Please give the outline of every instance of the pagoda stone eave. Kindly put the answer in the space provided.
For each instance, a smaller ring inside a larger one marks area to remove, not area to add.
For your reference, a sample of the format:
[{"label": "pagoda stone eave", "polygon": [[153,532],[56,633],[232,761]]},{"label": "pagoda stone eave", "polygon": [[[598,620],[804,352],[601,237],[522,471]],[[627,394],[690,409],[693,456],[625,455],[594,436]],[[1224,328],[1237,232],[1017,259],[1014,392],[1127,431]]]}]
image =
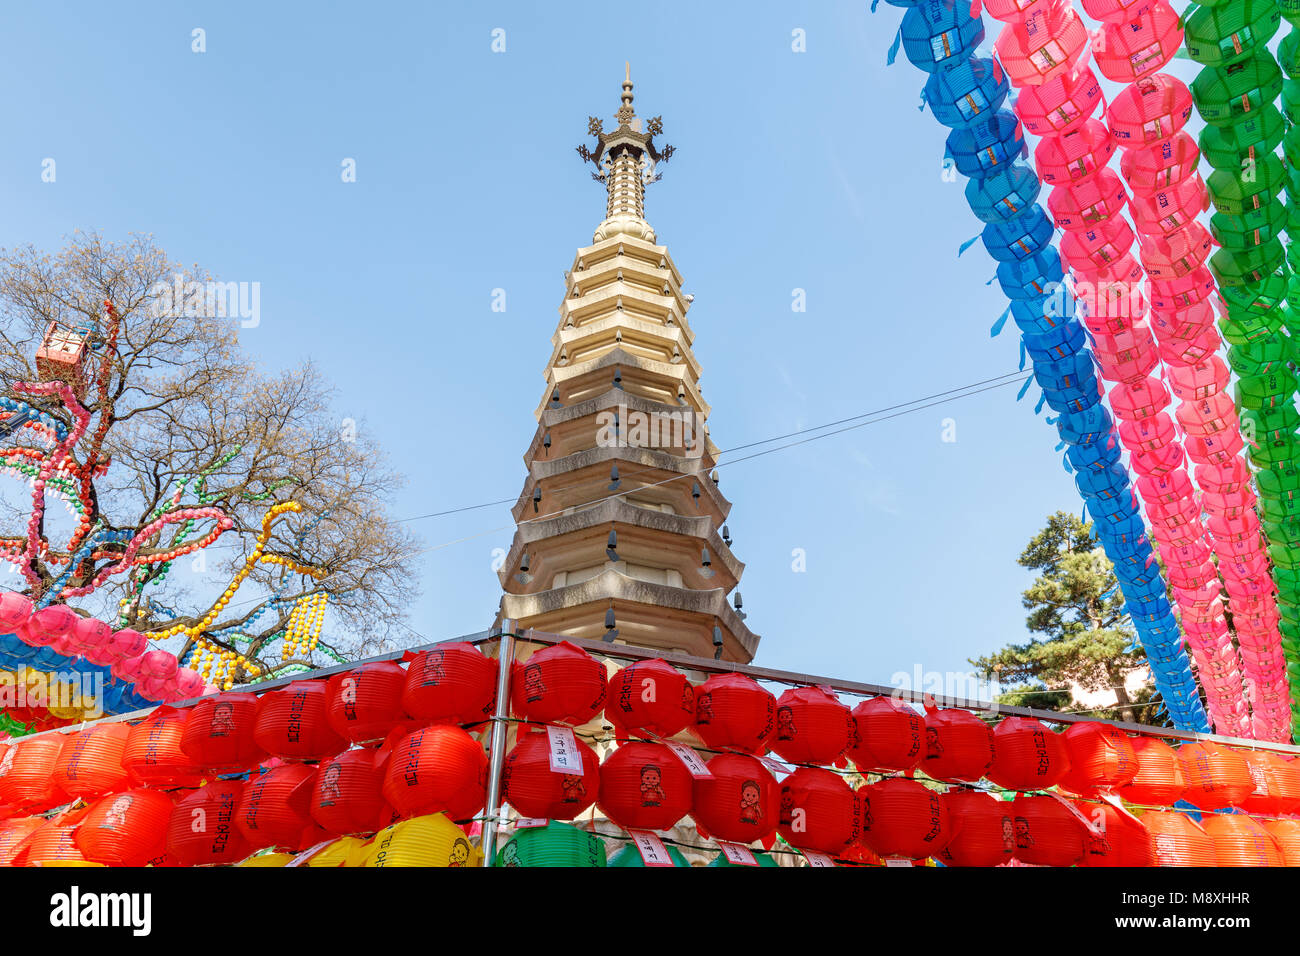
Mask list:
[{"label": "pagoda stone eave", "polygon": [[[697,656],[710,656],[713,648],[710,630],[715,620],[723,634],[722,659],[747,663],[752,659],[761,638],[752,632],[729,603],[723,589],[690,590],[633,579],[614,570],[607,570],[580,583],[531,594],[505,594],[502,598],[498,619],[526,620],[528,626],[542,631],[599,640],[603,635],[605,611],[613,606],[619,628],[629,644],[666,650],[678,650]],[[635,639],[630,621],[640,614],[651,622],[654,637]],[[659,632],[675,630],[676,636],[666,639]]]},{"label": "pagoda stone eave", "polygon": [[[726,585],[728,590],[739,582],[746,566],[732,554],[729,546],[717,533],[710,518],[703,515],[684,515],[653,511],[630,504],[622,498],[609,498],[589,508],[519,525],[503,565],[498,574],[504,589],[514,592],[537,590],[528,586],[519,587],[517,579],[521,555],[526,552],[530,560],[530,573],[535,580],[550,580],[545,562],[550,548],[572,550],[580,546],[588,546],[592,554],[604,560],[605,543],[611,527],[618,532],[618,553],[636,564],[634,547],[642,541],[633,528],[674,537],[671,543],[683,542],[678,549],[682,558],[675,566],[685,580],[704,584],[708,579],[695,574],[701,563],[701,548],[708,548],[714,573],[724,575],[710,584],[710,588]],[[662,557],[667,555],[666,544],[661,542],[655,546]]]},{"label": "pagoda stone eave", "polygon": [[[698,470],[707,467],[702,459],[686,459],[653,449],[637,448],[598,447],[578,452],[558,460],[533,459],[522,492],[511,512],[517,522],[578,506],[618,493],[625,495],[659,482],[675,485],[669,497],[685,503],[691,495],[693,481],[697,487],[699,499],[689,498],[691,511],[711,516],[718,522],[725,521],[732,506],[705,471]],[[621,480],[619,489],[608,489],[610,470],[613,464],[619,464]],[[543,497],[537,511],[533,510],[535,488],[540,482]],[[548,490],[548,482],[559,486]]]},{"label": "pagoda stone eave", "polygon": [[[622,390],[612,388],[605,393],[572,405],[546,409],[523,457],[526,465],[535,458],[546,460],[559,460],[574,452],[587,449],[591,438],[604,423],[598,421],[596,416],[616,410],[621,405],[628,413],[637,412],[647,416],[662,416],[680,413],[690,414],[693,410],[680,406],[671,406]],[[721,452],[708,436],[706,428],[704,434],[703,457],[709,459],[709,468]],[[569,451],[567,440],[570,436],[587,441]],[[626,440],[630,430],[628,421],[620,421],[620,432]],[[552,443],[549,449],[544,445],[544,438],[550,433]]]},{"label": "pagoda stone eave", "polygon": [[[698,379],[702,373],[702,367],[691,350],[689,331],[680,325],[666,325],[615,311],[580,327],[560,328],[553,337],[553,349],[547,365],[561,367],[586,361],[586,353],[620,347],[626,351],[635,348],[641,350],[632,354],[652,361],[666,361],[670,364],[683,364],[691,369],[694,378]],[[672,358],[675,349],[678,357],[675,363]]]},{"label": "pagoda stone eave", "polygon": [[671,296],[659,294],[631,285],[622,280],[618,280],[580,295],[567,297],[559,308],[561,328],[571,325],[582,329],[592,315],[603,316],[610,311],[621,311],[650,317],[662,325],[685,323],[686,303],[682,300]]},{"label": "pagoda stone eave", "polygon": [[[626,373],[644,387],[658,387],[667,397],[665,403],[671,405],[679,393],[684,392],[687,405],[707,416],[712,409],[703,398],[695,381],[685,364],[674,364],[649,360],[628,352],[620,347],[615,347],[594,360],[558,367],[548,367],[547,388],[533,415],[537,420],[550,405],[555,388],[559,387],[561,404],[575,403],[573,393],[581,391],[595,378],[603,377],[612,384],[613,372]],[[592,396],[588,395],[577,399],[583,402]],[[629,390],[629,384],[624,384],[624,390]]]},{"label": "pagoda stone eave", "polygon": [[614,236],[594,242],[590,245],[578,248],[572,261],[569,272],[582,275],[620,256],[645,263],[648,267],[662,269],[671,276],[672,284],[680,289],[684,279],[677,268],[666,246],[631,235]]}]

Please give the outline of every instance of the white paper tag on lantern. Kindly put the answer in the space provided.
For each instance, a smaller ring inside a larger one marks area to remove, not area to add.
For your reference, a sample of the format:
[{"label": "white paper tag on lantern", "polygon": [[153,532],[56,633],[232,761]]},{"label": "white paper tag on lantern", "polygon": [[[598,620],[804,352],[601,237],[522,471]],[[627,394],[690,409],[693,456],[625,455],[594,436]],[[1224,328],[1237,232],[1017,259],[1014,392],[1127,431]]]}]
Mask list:
[{"label": "white paper tag on lantern", "polygon": [[546,818],[519,818],[513,822],[516,829],[542,828],[546,826],[550,821]]},{"label": "white paper tag on lantern", "polygon": [[909,859],[891,858],[887,858],[885,861],[885,867],[913,867],[914,865],[913,861]]},{"label": "white paper tag on lantern", "polygon": [[832,858],[826,854],[804,850],[803,854],[810,867],[823,868],[834,868],[835,864]]},{"label": "white paper tag on lantern", "polygon": [[792,772],[791,768],[768,756],[764,755],[758,756],[759,761],[771,771],[784,775],[788,775]]},{"label": "white paper tag on lantern", "polygon": [[582,755],[578,749],[575,736],[571,728],[554,726],[547,726],[550,748],[550,769],[557,773],[576,775],[583,775]]},{"label": "white paper tag on lantern", "polygon": [[627,830],[631,837],[646,866],[674,866],[673,861],[663,843],[654,833],[644,830]]},{"label": "white paper tag on lantern", "polygon": [[734,865],[751,866],[759,866],[758,861],[747,847],[737,844],[721,841],[717,842],[727,860]]},{"label": "white paper tag on lantern", "polygon": [[694,778],[699,778],[709,779],[713,776],[697,752],[687,745],[673,741],[663,741],[683,763]]},{"label": "white paper tag on lantern", "polygon": [[308,861],[319,853],[325,848],[335,841],[331,839],[319,843],[306,850],[299,853],[292,860],[285,864],[285,868],[294,867],[300,867],[306,865]]}]

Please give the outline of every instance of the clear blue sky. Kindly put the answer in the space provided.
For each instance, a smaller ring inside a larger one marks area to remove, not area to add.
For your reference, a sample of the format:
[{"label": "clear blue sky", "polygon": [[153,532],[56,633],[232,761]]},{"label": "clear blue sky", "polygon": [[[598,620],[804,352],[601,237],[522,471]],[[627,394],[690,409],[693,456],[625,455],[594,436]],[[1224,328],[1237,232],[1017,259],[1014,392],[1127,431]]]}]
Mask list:
[{"label": "clear blue sky", "polygon": [[[943,127],[917,108],[923,76],[904,60],[884,66],[901,10],[819,1],[584,5],[526,3],[286,4],[247,3],[13,4],[0,8],[0,77],[7,91],[0,130],[0,244],[57,247],[74,228],[153,233],[160,247],[227,280],[261,282],[262,325],[242,333],[243,344],[271,368],[311,356],[338,385],[338,412],[375,431],[410,484],[391,507],[403,517],[517,495],[568,265],[604,213],[604,194],[574,154],[590,115],[613,116],[625,60],[631,60],[638,113],[661,116],[677,153],[647,197],[647,215],[685,276],[714,439],[724,449],[1013,371],[1019,361],[1014,327],[992,340],[988,330],[1005,306],[981,246],[957,258],[958,245],[979,231],[957,183],[942,181]],[[722,469],[736,554],[748,565],[741,588],[764,665],[887,683],[895,671],[968,669],[964,659],[1025,636],[1019,593],[1030,579],[1014,560],[1050,511],[1081,507],[1050,428],[1014,386]],[[506,506],[414,523],[430,548],[411,569],[426,589],[409,622],[431,640],[487,627],[500,597],[491,554],[511,541]],[[190,52],[193,28],[205,29],[207,53]],[[957,442],[941,442],[942,418],[955,418]],[[343,184],[340,163],[354,157],[358,182]],[[507,312],[491,312],[492,289],[506,289]],[[807,312],[791,312],[792,289],[806,289]],[[44,158],[57,160],[57,183],[41,182]],[[791,571],[792,549],[806,550],[807,572]],[[491,52],[493,29],[505,30],[506,52]],[[806,52],[792,52],[793,30],[806,31]]]}]

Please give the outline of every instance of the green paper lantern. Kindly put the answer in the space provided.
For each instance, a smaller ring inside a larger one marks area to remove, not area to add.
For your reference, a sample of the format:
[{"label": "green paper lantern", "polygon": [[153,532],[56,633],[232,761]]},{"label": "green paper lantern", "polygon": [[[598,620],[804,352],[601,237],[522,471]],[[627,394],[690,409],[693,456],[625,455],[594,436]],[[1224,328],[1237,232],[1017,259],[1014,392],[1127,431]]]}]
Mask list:
[{"label": "green paper lantern", "polygon": [[1238,376],[1261,375],[1277,369],[1292,358],[1292,347],[1289,339],[1275,334],[1247,344],[1239,345],[1234,344],[1228,349],[1227,356],[1229,365]]},{"label": "green paper lantern", "polygon": [[1246,250],[1219,249],[1210,257],[1210,266],[1221,285],[1236,286],[1263,280],[1276,273],[1286,258],[1286,253],[1280,241],[1274,239]]},{"label": "green paper lantern", "polygon": [[1287,125],[1281,112],[1270,102],[1263,109],[1246,115],[1238,122],[1228,126],[1219,127],[1207,125],[1200,134],[1198,142],[1205,160],[1215,169],[1237,170],[1243,168],[1244,161],[1258,159],[1274,152],[1285,139]]},{"label": "green paper lantern", "polygon": [[1259,159],[1233,169],[1222,169],[1214,171],[1206,181],[1210,196],[1217,212],[1233,216],[1242,216],[1259,211],[1265,206],[1275,201],[1276,197],[1288,183],[1286,168],[1279,156],[1270,152]]},{"label": "green paper lantern", "polygon": [[1283,77],[1280,69],[1267,50],[1260,48],[1252,59],[1223,68],[1207,68],[1201,71],[1190,86],[1196,108],[1206,122],[1212,125],[1224,126],[1229,125],[1275,101],[1282,92]]},{"label": "green paper lantern", "polygon": [[[759,867],[777,867],[780,865],[768,854],[755,851],[753,854],[757,862]],[[711,867],[721,867],[742,866],[739,864],[734,864],[728,860],[724,854],[720,854],[707,866]]]},{"label": "green paper lantern", "polygon": [[1191,59],[1206,66],[1217,67],[1238,63],[1251,58],[1256,48],[1265,43],[1276,33],[1280,25],[1281,17],[1274,0],[1235,0],[1218,6],[1200,6],[1185,22],[1185,42],[1187,53]]},{"label": "green paper lantern", "polygon": [[553,821],[542,827],[532,827],[519,830],[499,851],[492,865],[503,867],[606,867],[606,851],[603,841],[595,835],[568,824]]},{"label": "green paper lantern", "polygon": [[1256,314],[1246,313],[1240,318],[1230,316],[1220,319],[1218,324],[1223,338],[1232,346],[1242,346],[1275,336],[1283,326],[1283,316],[1277,313],[1271,314]]},{"label": "green paper lantern", "polygon": [[[636,846],[632,844],[627,844],[608,861],[608,867],[645,867],[644,861]],[[669,845],[665,845],[673,866],[678,867],[689,868],[690,864],[676,847]]]},{"label": "green paper lantern", "polygon": [[1270,202],[1259,209],[1240,215],[1217,213],[1211,217],[1210,228],[1214,237],[1223,247],[1241,251],[1262,245],[1273,239],[1280,239],[1280,232],[1287,228],[1289,216],[1287,207],[1277,202]]}]

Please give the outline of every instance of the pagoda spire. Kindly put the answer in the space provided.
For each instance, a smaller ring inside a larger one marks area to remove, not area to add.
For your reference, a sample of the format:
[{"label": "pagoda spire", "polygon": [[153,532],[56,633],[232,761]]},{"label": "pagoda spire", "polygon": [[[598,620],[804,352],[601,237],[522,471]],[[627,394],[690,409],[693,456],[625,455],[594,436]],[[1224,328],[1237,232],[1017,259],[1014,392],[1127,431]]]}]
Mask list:
[{"label": "pagoda spire", "polygon": [[626,68],[614,130],[606,132],[600,119],[591,116],[587,129],[597,142],[577,148],[608,192],[606,217],[597,228],[591,245],[579,248],[567,273],[532,442],[523,455],[528,473],[513,512],[518,528],[499,574],[504,594],[497,620],[512,618],[523,628],[741,662],[751,661],[761,638],[747,627],[738,594],[729,600],[743,573],[726,526],[731,506],[718,487],[717,448],[707,434],[709,407],[702,395],[688,314],[693,297],[682,291],[682,276],[644,218],[644,186],[658,179],[656,169],[673,151],[654,142],[663,129],[659,116],[644,122],[635,114],[630,68]]},{"label": "pagoda spire", "polygon": [[600,117],[589,116],[588,133],[597,139],[594,149],[585,143],[576,148],[583,161],[597,166],[593,178],[607,187],[606,217],[597,228],[594,238],[596,242],[614,235],[631,235],[653,242],[656,235],[644,216],[644,186],[659,179],[658,164],[667,162],[675,150],[670,144],[660,148],[653,138],[662,133],[662,117],[656,116],[645,122],[635,114],[633,86],[630,76],[630,63],[625,63],[625,78],[623,82],[619,108],[615,115],[616,128],[607,133]]}]

